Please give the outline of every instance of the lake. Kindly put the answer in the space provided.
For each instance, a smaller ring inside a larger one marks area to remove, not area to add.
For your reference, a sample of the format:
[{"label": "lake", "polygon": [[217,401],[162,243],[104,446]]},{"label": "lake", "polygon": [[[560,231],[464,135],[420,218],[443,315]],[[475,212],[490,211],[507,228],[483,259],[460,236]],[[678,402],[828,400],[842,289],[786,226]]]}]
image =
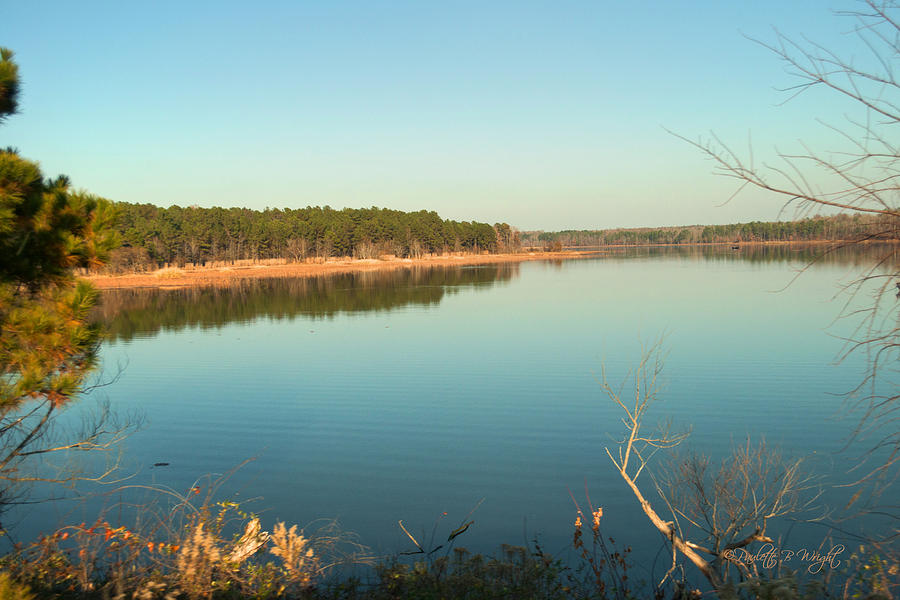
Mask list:
[{"label": "lake", "polygon": [[[836,364],[849,323],[833,323],[842,303],[831,299],[866,263],[866,256],[839,252],[807,268],[811,251],[781,247],[749,249],[636,249],[576,260],[352,274],[327,278],[246,281],[229,288],[107,291],[97,314],[111,332],[102,349],[103,377],[119,379],[92,394],[107,399],[122,414],[140,410],[147,423],[124,443],[123,469],[136,475],[128,482],[161,486],[183,494],[206,483],[205,474],[223,474],[252,458],[223,484],[218,494],[262,515],[264,527],[278,519],[301,524],[334,517],[380,555],[414,549],[397,524],[400,519],[417,538],[442,540],[475,508],[473,525],[456,542],[471,549],[491,552],[501,543],[524,544],[538,538],[544,550],[567,556],[575,513],[571,495],[584,504],[585,492],[604,509],[603,531],[634,548],[641,576],[660,578],[666,567],[660,540],[605,454],[623,434],[620,411],[605,396],[599,382],[604,367],[609,381],[618,384],[641,357],[641,347],[664,336],[665,362],[661,400],[650,409],[647,427],[670,418],[675,429],[693,428],[686,447],[718,457],[750,436],[781,447],[786,457],[809,457],[809,466],[826,476],[824,499],[834,506],[845,502],[848,492],[829,485],[853,479],[844,473],[859,453],[842,449],[856,422],[839,394],[857,386],[867,365],[862,354]],[[64,502],[21,517],[22,528],[83,520],[95,507]],[[821,543],[827,529],[784,520],[770,523],[769,534],[790,545]],[[647,478],[645,495],[655,500]]]}]

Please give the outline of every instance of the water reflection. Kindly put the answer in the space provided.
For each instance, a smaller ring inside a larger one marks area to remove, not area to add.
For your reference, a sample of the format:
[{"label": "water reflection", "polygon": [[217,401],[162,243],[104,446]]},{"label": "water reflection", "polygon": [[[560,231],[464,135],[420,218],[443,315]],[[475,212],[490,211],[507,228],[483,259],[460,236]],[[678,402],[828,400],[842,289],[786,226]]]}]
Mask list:
[{"label": "water reflection", "polygon": [[812,264],[870,268],[876,264],[881,263],[890,268],[897,268],[900,264],[900,248],[895,244],[882,243],[834,245],[833,244],[775,244],[771,245],[751,244],[692,246],[629,247],[605,247],[598,249],[599,255],[622,258],[675,258],[704,259],[708,261],[765,263],[794,262]]},{"label": "water reflection", "polygon": [[519,275],[519,263],[504,263],[462,268],[420,267],[399,270],[347,273],[307,278],[242,279],[227,287],[200,287],[169,290],[153,289],[124,289],[103,291],[99,305],[94,312],[94,318],[103,324],[111,341],[129,341],[136,337],[150,337],[162,331],[176,331],[190,327],[205,329],[219,328],[229,323],[250,322],[260,318],[280,320],[301,316],[315,318],[331,318],[340,313],[387,311],[406,306],[436,306],[446,294],[455,294],[463,289],[477,287],[488,288],[496,284],[508,282]]},{"label": "water reflection", "polygon": [[[506,283],[519,275],[520,263],[503,263],[468,267],[414,267],[409,269],[347,273],[307,278],[242,279],[226,287],[205,287],[174,289],[121,289],[103,291],[100,305],[94,310],[94,318],[105,325],[109,341],[124,341],[155,335],[161,331],[177,331],[188,327],[219,328],[232,322],[250,322],[258,318],[291,319],[300,315],[315,318],[330,318],[340,313],[385,311],[407,306],[436,306],[446,294],[454,294],[465,288]],[[667,259],[704,260],[708,262],[795,263],[802,267],[808,264],[865,267],[880,263],[887,268],[895,268],[900,263],[897,245],[873,243],[843,247],[819,244],[787,245],[692,246],[602,248],[596,255],[596,260],[641,259]],[[544,261],[548,267],[562,270],[569,261],[560,259]]]}]

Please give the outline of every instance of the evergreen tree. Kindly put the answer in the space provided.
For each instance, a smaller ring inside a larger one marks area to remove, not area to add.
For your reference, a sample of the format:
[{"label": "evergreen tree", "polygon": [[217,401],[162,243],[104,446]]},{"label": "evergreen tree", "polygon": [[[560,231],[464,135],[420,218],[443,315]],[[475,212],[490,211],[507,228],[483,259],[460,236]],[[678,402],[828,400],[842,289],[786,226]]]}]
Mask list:
[{"label": "evergreen tree", "polygon": [[0,124],[4,121],[7,116],[14,114],[17,110],[17,104],[19,87],[18,68],[16,63],[12,61],[13,53],[6,48],[0,48]]},{"label": "evergreen tree", "polygon": [[[54,416],[76,396],[94,365],[99,336],[97,328],[87,323],[88,312],[97,294],[87,282],[77,280],[73,270],[99,264],[116,244],[116,238],[110,227],[115,218],[111,202],[86,194],[73,192],[65,176],[45,180],[37,163],[21,158],[15,150],[0,150],[0,510],[7,508],[21,490],[18,485],[35,479],[35,458],[52,453],[91,449],[109,444],[116,435],[108,433],[102,418],[77,436],[76,441],[61,441],[52,435]],[[16,111],[19,80],[12,52],[0,48],[0,123]],[[40,476],[40,480],[72,481],[80,477],[74,472]]]}]

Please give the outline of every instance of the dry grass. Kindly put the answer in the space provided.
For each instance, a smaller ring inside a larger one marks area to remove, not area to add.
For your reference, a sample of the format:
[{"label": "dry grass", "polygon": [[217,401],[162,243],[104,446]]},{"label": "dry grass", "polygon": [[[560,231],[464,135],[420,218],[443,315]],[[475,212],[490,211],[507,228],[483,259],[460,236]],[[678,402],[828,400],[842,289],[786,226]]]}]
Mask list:
[{"label": "dry grass", "polygon": [[[153,503],[142,506],[130,526],[114,526],[101,517],[93,524],[68,525],[4,557],[0,563],[0,573],[8,572],[16,585],[4,595],[0,579],[0,600],[17,597],[15,593],[28,593],[28,587],[59,598],[176,598],[197,600],[224,597],[235,598],[298,597],[323,577],[331,567],[339,564],[367,562],[365,550],[352,535],[341,531],[331,522],[308,533],[294,525],[277,522],[271,533],[264,531],[260,519],[233,502],[215,502],[213,498],[219,484],[211,481],[206,496],[200,495],[200,486],[194,486],[183,496],[167,490],[151,488],[151,492],[160,494]],[[106,512],[120,512],[114,506]]]},{"label": "dry grass", "polygon": [[322,262],[258,264],[243,266],[209,266],[183,270],[175,268],[162,269],[151,274],[105,275],[88,275],[88,279],[99,289],[149,287],[190,287],[228,285],[238,279],[284,277],[313,277],[341,273],[399,269],[421,266],[453,266],[487,264],[570,258],[583,258],[596,255],[596,252],[566,252],[554,253],[532,252],[528,253],[483,255],[457,254],[436,255],[415,259],[401,259],[382,256],[377,260],[369,259],[332,259]]},{"label": "dry grass", "polygon": [[278,522],[275,526],[271,536],[272,546],[270,553],[282,559],[284,569],[291,584],[303,587],[309,585],[313,577],[320,573],[320,564],[309,539],[297,532],[297,525],[292,525],[288,530],[283,522]]},{"label": "dry grass", "polygon": [[164,268],[156,271],[148,275],[148,277],[152,277],[158,279],[174,279],[183,278],[185,275],[185,271],[175,268]]}]

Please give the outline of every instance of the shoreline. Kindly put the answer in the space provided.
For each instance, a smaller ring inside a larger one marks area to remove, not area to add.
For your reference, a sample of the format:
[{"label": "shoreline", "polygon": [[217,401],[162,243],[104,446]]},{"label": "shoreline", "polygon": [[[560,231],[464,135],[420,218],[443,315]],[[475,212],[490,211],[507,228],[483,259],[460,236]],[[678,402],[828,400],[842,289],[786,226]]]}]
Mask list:
[{"label": "shoreline", "polygon": [[476,255],[448,255],[411,259],[334,259],[323,262],[307,262],[272,264],[255,264],[215,267],[166,268],[151,272],[116,275],[97,274],[81,276],[99,289],[156,288],[166,289],[226,285],[245,279],[312,277],[334,274],[423,267],[439,267],[462,266],[547,260],[575,259],[598,255],[599,251],[579,251],[547,252],[541,251],[510,254]]},{"label": "shoreline", "polygon": [[[418,259],[387,257],[376,259],[335,258],[322,262],[275,262],[253,263],[245,260],[239,264],[224,266],[208,266],[159,269],[155,271],[119,275],[91,274],[80,276],[92,283],[98,290],[111,289],[150,288],[168,289],[228,285],[241,280],[269,278],[305,278],[344,273],[424,267],[447,267],[548,260],[565,260],[592,257],[627,249],[644,248],[699,248],[706,247],[813,246],[848,243],[839,240],[777,241],[692,243],[688,244],[648,244],[587,247],[556,252],[532,251],[504,254],[455,254],[423,257]],[[868,241],[863,244],[873,244],[881,241]]]}]

